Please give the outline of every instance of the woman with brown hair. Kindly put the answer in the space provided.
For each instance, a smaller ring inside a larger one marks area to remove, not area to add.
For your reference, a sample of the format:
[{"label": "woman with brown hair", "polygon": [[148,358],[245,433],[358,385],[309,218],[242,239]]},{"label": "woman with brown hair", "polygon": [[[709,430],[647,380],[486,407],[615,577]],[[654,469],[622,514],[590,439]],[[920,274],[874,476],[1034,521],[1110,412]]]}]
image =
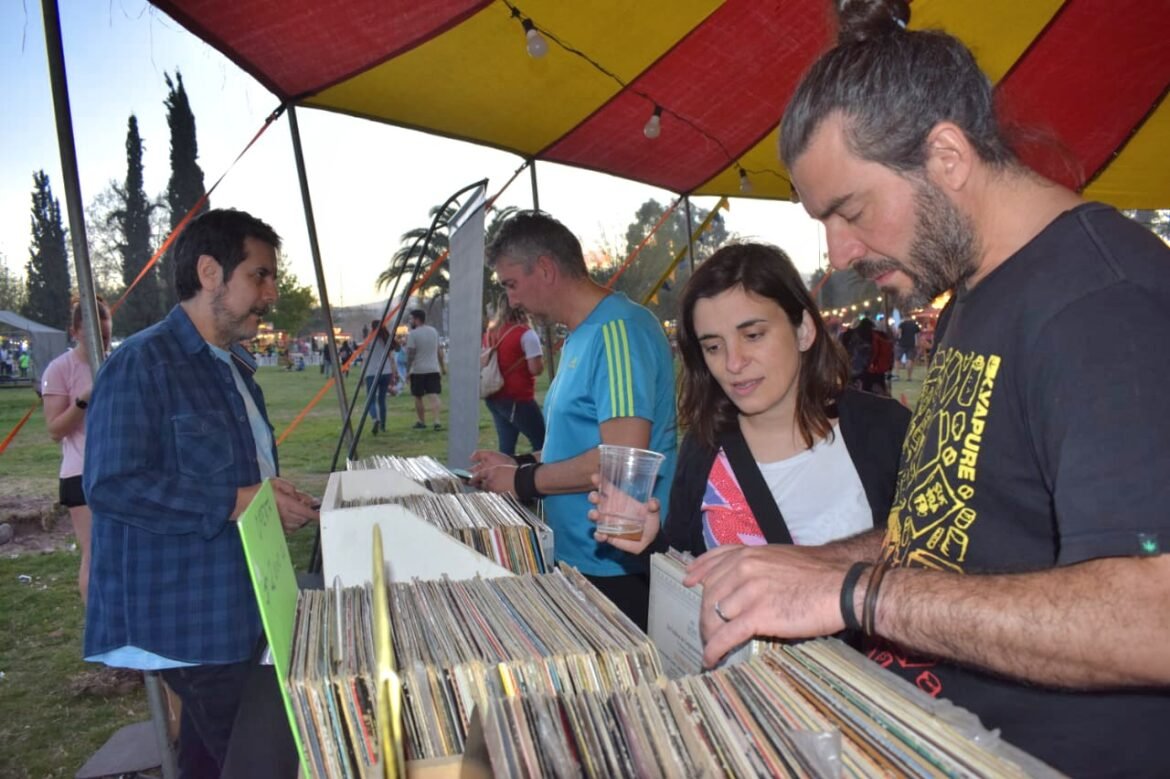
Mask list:
[{"label": "woman with brown hair", "polygon": [[[911,414],[897,402],[846,388],[849,368],[842,347],[832,338],[791,260],[775,246],[748,243],[724,246],[696,270],[681,294],[678,340],[684,367],[680,376],[679,423],[686,430],[670,497],[670,511],[656,546],[668,545],[697,554],[724,544],[792,543],[813,546],[884,525],[893,499],[901,448]],[[650,501],[642,538],[596,536],[625,551],[640,552],[655,542],[659,534],[658,504]]]}]

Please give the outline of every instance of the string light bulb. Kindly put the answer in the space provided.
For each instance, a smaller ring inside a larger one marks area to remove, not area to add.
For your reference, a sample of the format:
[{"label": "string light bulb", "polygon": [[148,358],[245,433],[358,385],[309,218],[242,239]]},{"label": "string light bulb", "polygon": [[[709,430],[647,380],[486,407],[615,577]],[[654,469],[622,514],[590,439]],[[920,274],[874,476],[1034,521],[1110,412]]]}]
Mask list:
[{"label": "string light bulb", "polygon": [[548,45],[546,40],[531,20],[527,18],[523,18],[521,22],[526,38],[526,45],[527,51],[530,57],[539,59],[546,55],[548,50]]},{"label": "string light bulb", "polygon": [[661,129],[661,120],[662,108],[656,104],[651,116],[644,125],[643,132],[644,136],[649,139],[655,139],[659,137]]},{"label": "string light bulb", "polygon": [[750,194],[752,191],[752,185],[746,170],[740,166],[738,170],[739,178],[739,189],[742,194]]}]

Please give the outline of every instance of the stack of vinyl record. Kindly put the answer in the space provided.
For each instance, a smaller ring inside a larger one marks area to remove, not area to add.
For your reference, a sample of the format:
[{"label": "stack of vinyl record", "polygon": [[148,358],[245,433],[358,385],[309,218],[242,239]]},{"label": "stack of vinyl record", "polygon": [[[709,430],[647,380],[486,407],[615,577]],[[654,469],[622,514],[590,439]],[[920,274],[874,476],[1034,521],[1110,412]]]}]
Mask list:
[{"label": "stack of vinyl record", "polygon": [[1059,776],[1055,771],[984,730],[972,715],[944,701],[935,701],[837,641],[819,640],[798,645],[766,647],[752,660],[712,672],[606,692],[594,690],[489,698],[477,717],[465,759],[485,764],[493,776],[675,777],[818,776],[1011,777]]},{"label": "stack of vinyl record", "polygon": [[380,497],[366,497],[341,502],[340,508],[388,504],[400,505],[500,565],[517,574],[543,573],[552,568],[553,542],[552,530],[511,495],[481,492],[457,494],[404,495]]},{"label": "stack of vinyl record", "polygon": [[437,757],[462,753],[471,711],[493,698],[501,696],[591,692],[606,694],[658,679],[662,675],[658,656],[647,637],[576,570],[563,567],[547,575],[390,584],[392,638],[403,687],[403,727],[407,759]]},{"label": "stack of vinyl record", "polygon": [[[378,756],[401,749],[406,759],[434,758],[462,754],[472,712],[495,697],[594,693],[603,696],[649,683],[662,677],[658,656],[647,637],[577,571],[566,567],[544,575],[388,584],[392,659],[398,674],[384,673],[377,660],[374,585],[322,591],[302,591],[298,598],[288,689],[311,777],[374,777],[383,769]],[[385,716],[377,710],[378,678],[393,676],[401,683],[400,743],[385,743]]]},{"label": "stack of vinyl record", "polygon": [[404,457],[385,455],[375,455],[361,460],[348,460],[347,465],[348,470],[393,470],[436,493],[445,494],[457,494],[462,492],[464,487],[462,480],[438,461],[431,456]]},{"label": "stack of vinyl record", "polygon": [[368,585],[338,591],[304,590],[299,593],[288,687],[296,722],[305,751],[310,774],[315,777],[382,777],[382,754],[381,735],[376,724],[376,682],[372,606],[372,586]]}]

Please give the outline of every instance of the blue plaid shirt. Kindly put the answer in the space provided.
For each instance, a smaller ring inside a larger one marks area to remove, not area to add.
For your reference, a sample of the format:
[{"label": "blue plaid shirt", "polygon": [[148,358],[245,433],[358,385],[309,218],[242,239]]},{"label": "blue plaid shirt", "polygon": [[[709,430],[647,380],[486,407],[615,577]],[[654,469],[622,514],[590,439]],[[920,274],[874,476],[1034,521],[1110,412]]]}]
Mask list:
[{"label": "blue plaid shirt", "polygon": [[[130,646],[184,663],[219,664],[247,660],[253,653],[262,628],[238,533],[230,519],[239,489],[261,481],[252,429],[230,366],[217,358],[179,305],[162,321],[128,339],[114,351],[97,376],[88,409],[84,489],[93,516],[91,573],[84,640],[85,658]],[[263,394],[251,377],[256,367],[244,349],[232,349],[246,386],[267,423]]]}]

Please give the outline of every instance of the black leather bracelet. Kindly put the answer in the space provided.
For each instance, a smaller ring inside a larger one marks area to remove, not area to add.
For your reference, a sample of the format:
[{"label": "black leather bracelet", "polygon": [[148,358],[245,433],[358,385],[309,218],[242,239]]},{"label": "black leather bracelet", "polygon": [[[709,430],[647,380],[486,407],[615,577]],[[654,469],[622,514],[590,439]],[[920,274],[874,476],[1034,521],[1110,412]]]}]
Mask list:
[{"label": "black leather bracelet", "polygon": [[888,563],[877,563],[870,575],[863,604],[862,625],[864,633],[869,636],[876,635],[876,614],[879,594],[881,585],[888,570]]},{"label": "black leather bracelet", "polygon": [[854,605],[854,599],[856,586],[864,570],[869,564],[865,562],[855,562],[848,570],[844,578],[840,594],[840,609],[846,628],[855,631],[862,631],[862,626],[857,616]]},{"label": "black leather bracelet", "polygon": [[519,466],[533,464],[537,464],[538,461],[534,454],[530,453],[523,454],[514,456],[514,459]]},{"label": "black leather bracelet", "polygon": [[537,488],[535,482],[535,472],[541,466],[537,462],[518,466],[514,479],[514,490],[518,498],[522,500],[533,500],[544,496]]}]

